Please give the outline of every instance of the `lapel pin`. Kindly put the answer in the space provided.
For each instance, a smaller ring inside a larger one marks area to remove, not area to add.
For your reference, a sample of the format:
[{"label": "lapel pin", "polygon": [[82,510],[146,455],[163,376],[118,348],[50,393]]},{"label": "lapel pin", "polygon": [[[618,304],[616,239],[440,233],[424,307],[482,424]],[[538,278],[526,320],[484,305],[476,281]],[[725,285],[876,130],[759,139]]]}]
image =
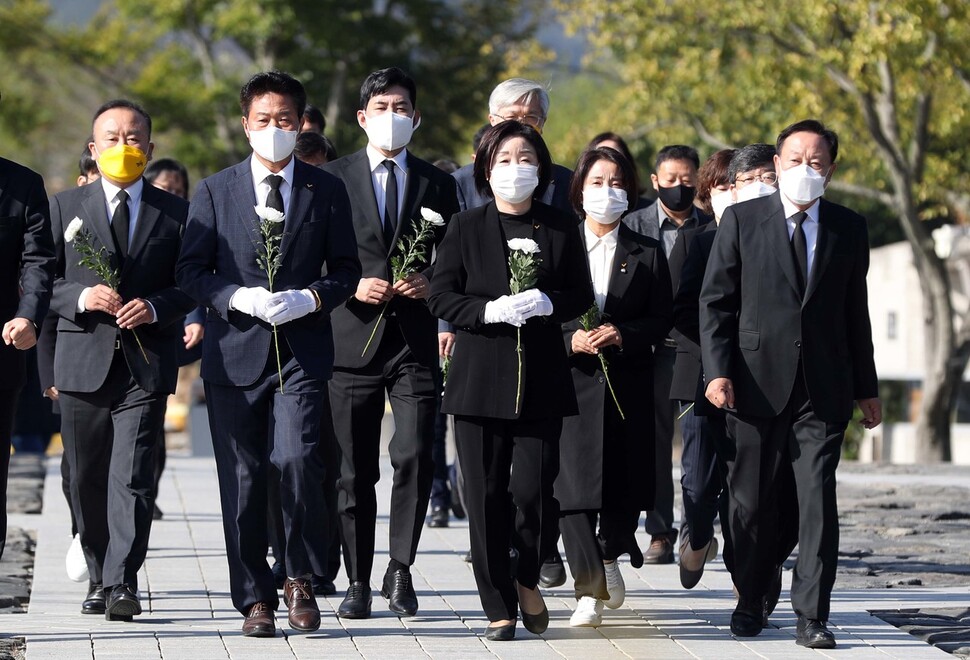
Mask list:
[{"label": "lapel pin", "polygon": [[306,188],[311,190],[314,188],[314,184],[312,183],[307,183],[306,186]]},{"label": "lapel pin", "polygon": [[534,224],[534,229],[538,230],[540,227],[541,226],[537,223]]},{"label": "lapel pin", "polygon": [[627,262],[622,262],[620,265],[620,273],[624,273],[623,274],[627,273]]}]

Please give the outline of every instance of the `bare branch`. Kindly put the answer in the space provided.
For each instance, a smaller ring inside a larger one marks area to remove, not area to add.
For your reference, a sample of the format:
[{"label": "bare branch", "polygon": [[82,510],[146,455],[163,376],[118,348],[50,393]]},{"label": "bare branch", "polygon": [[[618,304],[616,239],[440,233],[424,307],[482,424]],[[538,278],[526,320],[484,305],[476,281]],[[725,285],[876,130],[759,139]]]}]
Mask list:
[{"label": "bare branch", "polygon": [[691,117],[691,123],[701,140],[705,143],[714,148],[719,150],[724,149],[731,149],[735,146],[725,142],[710,132],[699,117]]},{"label": "bare branch", "polygon": [[890,208],[895,209],[895,199],[891,194],[866,186],[854,184],[836,179],[830,182],[828,187],[833,190],[850,194],[862,197],[876,201]]}]

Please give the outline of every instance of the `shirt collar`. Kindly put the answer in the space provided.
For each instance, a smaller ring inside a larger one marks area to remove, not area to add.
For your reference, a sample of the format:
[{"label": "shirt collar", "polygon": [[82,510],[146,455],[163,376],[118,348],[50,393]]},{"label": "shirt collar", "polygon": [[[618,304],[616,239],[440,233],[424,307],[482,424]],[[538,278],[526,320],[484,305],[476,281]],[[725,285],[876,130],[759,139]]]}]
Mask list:
[{"label": "shirt collar", "polygon": [[659,200],[656,203],[658,214],[659,227],[663,228],[664,222],[669,221],[673,227],[689,227],[698,220],[697,207],[692,205],[691,209],[691,213],[680,226],[666,214]]},{"label": "shirt collar", "polygon": [[253,179],[257,185],[263,182],[267,176],[275,174],[281,176],[292,188],[295,168],[295,157],[291,156],[290,160],[282,170],[278,172],[272,172],[257,158],[253,155],[250,160]]},{"label": "shirt collar", "polygon": [[[374,173],[382,164],[388,158],[370,144],[368,143],[366,150],[371,172]],[[391,159],[403,172],[407,172],[407,148],[401,150],[398,154]]]},{"label": "shirt collar", "polygon": [[[800,211],[783,193],[779,192],[784,210],[785,218],[790,218],[798,212]],[[818,223],[819,216],[820,198],[815,200],[811,206],[804,210],[807,216],[806,220],[813,221]]]},{"label": "shirt collar", "polygon": [[601,241],[605,247],[615,249],[617,242],[617,237],[619,229],[619,224],[606,234],[601,237],[592,232],[589,226],[584,221],[584,230],[587,252],[591,252]]},{"label": "shirt collar", "polygon": [[103,175],[100,180],[106,199],[109,204],[115,200],[120,190],[126,190],[132,203],[131,209],[135,210],[140,203],[144,186],[144,180],[141,176],[133,183],[126,188],[122,188],[110,182]]}]

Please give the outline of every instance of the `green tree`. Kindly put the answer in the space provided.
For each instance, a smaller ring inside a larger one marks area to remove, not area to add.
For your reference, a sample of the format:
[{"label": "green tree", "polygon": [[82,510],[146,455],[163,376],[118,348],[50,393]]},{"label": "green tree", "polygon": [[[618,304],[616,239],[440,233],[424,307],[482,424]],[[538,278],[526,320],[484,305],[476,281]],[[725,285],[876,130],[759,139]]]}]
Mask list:
[{"label": "green tree", "polygon": [[633,0],[555,0],[570,28],[585,30],[598,55],[612,58],[625,81],[621,92],[606,101],[604,111],[631,112],[635,118],[625,130],[646,129],[661,140],[701,140],[714,147],[769,140],[781,127],[804,117],[819,117],[838,130],[844,145],[833,190],[871,200],[887,208],[896,218],[912,249],[924,299],[925,379],[917,433],[921,460],[950,459],[950,425],[958,385],[970,354],[970,319],[966,310],[954,310],[946,265],[936,254],[924,221],[942,216],[967,217],[970,83],[970,5],[956,0],[847,0],[785,4],[727,0],[714,4],[696,0],[652,4]]}]

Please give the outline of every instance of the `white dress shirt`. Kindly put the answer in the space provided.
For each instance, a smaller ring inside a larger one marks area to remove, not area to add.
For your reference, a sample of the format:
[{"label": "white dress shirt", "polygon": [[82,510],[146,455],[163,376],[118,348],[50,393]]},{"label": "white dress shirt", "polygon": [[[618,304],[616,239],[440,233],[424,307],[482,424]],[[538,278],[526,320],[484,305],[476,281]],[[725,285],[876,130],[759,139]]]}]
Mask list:
[{"label": "white dress shirt", "polygon": [[601,313],[604,311],[616,248],[619,224],[601,238],[591,231],[588,225],[584,224],[584,234],[595,301]]},{"label": "white dress shirt", "polygon": [[[383,223],[385,215],[385,197],[386,183],[388,172],[383,162],[388,159],[369,143],[366,148],[366,152],[370,167],[379,217]],[[397,155],[392,158],[396,166],[395,172],[397,180],[398,205],[397,205],[399,216],[403,209],[406,183],[407,167],[407,149],[402,149]]]},{"label": "white dress shirt", "polygon": [[[816,200],[805,212],[807,216],[801,224],[806,238],[807,256],[807,269],[806,288],[811,279],[816,249],[819,224],[819,200]],[[780,193],[787,225],[789,240],[793,237],[796,223],[790,218],[800,211],[784,194]]]},{"label": "white dress shirt", "polygon": [[264,207],[271,188],[265,177],[272,175],[282,176],[283,180],[279,189],[283,200],[284,214],[290,209],[290,201],[293,184],[295,165],[295,157],[291,157],[286,166],[280,172],[272,172],[261,163],[254,155],[250,160],[255,194],[257,205]]}]

